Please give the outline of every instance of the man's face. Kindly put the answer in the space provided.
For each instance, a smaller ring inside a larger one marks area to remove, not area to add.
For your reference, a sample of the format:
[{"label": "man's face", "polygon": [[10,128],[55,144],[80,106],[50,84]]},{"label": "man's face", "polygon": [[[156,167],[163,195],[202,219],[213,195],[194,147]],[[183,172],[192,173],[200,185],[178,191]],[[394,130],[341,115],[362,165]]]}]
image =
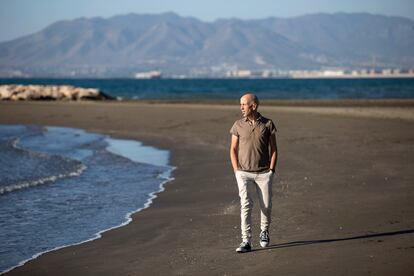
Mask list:
[{"label": "man's face", "polygon": [[252,100],[248,97],[245,97],[245,96],[240,99],[240,109],[243,117],[246,117],[252,114],[255,109],[255,106]]}]

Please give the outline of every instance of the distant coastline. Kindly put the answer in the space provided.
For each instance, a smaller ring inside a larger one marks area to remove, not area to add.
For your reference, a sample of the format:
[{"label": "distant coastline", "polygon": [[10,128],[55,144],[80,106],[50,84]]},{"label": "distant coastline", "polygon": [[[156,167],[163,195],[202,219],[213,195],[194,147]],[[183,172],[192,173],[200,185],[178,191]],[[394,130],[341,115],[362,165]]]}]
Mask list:
[{"label": "distant coastline", "polygon": [[383,69],[381,70],[369,69],[351,70],[333,69],[331,70],[302,70],[276,71],[266,70],[262,71],[240,70],[229,71],[225,74],[227,78],[278,78],[311,79],[339,79],[346,78],[350,79],[369,78],[375,79],[376,78],[414,78],[414,69]]}]

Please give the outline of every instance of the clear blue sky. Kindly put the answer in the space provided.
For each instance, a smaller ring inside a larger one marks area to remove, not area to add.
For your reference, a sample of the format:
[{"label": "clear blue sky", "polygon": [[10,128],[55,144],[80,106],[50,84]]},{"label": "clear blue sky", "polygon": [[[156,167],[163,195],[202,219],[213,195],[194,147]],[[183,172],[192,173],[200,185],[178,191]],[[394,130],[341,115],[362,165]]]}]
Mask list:
[{"label": "clear blue sky", "polygon": [[94,17],[98,16],[105,17],[133,12],[138,13],[160,13],[168,11],[172,11],[184,16],[192,16],[205,21],[212,21],[218,18],[226,18],[235,17],[243,19],[262,18],[271,16],[282,17],[289,17],[318,12],[367,12],[377,14],[403,16],[414,20],[414,0],[283,0],[160,0],[0,0],[0,41],[4,41],[35,32],[58,20],[73,19],[81,17]]}]

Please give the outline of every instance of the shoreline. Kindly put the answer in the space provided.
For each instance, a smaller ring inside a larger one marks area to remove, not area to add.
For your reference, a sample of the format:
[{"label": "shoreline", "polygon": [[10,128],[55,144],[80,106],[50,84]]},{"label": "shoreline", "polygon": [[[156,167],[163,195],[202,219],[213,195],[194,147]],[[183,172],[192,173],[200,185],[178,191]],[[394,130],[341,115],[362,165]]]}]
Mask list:
[{"label": "shoreline", "polygon": [[[414,107],[414,98],[390,98],[388,99],[266,99],[260,100],[262,105],[278,107],[286,106],[299,107],[303,106],[306,107]],[[10,104],[29,103],[40,104],[44,103],[51,104],[55,103],[84,104],[133,104],[158,105],[162,104],[173,105],[192,105],[199,106],[208,105],[229,106],[234,107],[234,104],[238,104],[238,99],[231,99],[212,98],[208,99],[135,99],[107,100],[98,101],[90,100],[74,101],[66,100],[48,100],[14,101],[6,100],[0,101],[0,103]]]},{"label": "shoreline", "polygon": [[[7,275],[44,274],[132,275],[161,274],[185,275],[238,274],[243,267],[242,274],[259,274],[306,275],[311,267],[319,275],[331,275],[339,273],[389,275],[410,275],[414,270],[411,261],[413,236],[409,233],[379,239],[366,235],[373,232],[383,236],[390,232],[413,228],[414,208],[412,203],[414,192],[411,184],[414,178],[411,167],[414,150],[411,140],[414,135],[413,120],[402,120],[389,116],[385,118],[338,114],[316,113],[305,110],[299,112],[295,106],[284,112],[281,108],[262,104],[263,115],[274,118],[278,126],[278,142],[281,151],[274,197],[275,222],[271,225],[272,245],[268,250],[257,250],[249,254],[238,255],[233,252],[239,241],[239,220],[237,194],[228,159],[228,129],[233,121],[239,117],[238,105],[157,104],[141,103],[44,103],[0,103],[0,123],[25,123],[55,125],[76,127],[121,138],[136,139],[148,145],[171,150],[171,165],[178,167],[173,174],[175,178],[153,202],[151,207],[132,215],[132,223],[104,233],[100,239],[48,253],[11,271]],[[314,241],[321,239],[355,237],[364,235],[368,237],[339,243],[288,246],[296,241]],[[256,208],[253,215],[254,226],[258,224]],[[390,111],[391,106],[381,108],[384,115]],[[412,108],[405,108],[408,113],[412,113]],[[104,260],[112,259],[111,265]]]},{"label": "shoreline", "polygon": [[[266,99],[260,100],[262,105],[279,107],[280,106],[292,106],[296,107],[298,106],[321,107],[327,106],[330,107],[414,107],[414,98],[408,99]],[[215,99],[175,99],[177,100],[165,99],[125,99],[116,101],[122,103],[145,104],[169,104],[214,105],[226,105],[234,107],[234,104],[238,104],[238,99],[222,99],[219,98]]]},{"label": "shoreline", "polygon": [[[157,198],[157,195],[165,190],[165,185],[174,180],[173,171],[177,168],[172,166],[164,160],[160,160],[159,165],[152,161],[152,162],[145,164],[151,164],[157,166],[162,166],[166,168],[166,170],[158,174],[156,178],[161,180],[161,182],[155,190],[145,195],[147,199],[146,199],[142,207],[128,212],[124,215],[121,223],[98,231],[91,236],[93,237],[77,242],[60,245],[43,251],[34,253],[31,257],[22,260],[16,265],[9,267],[2,271],[0,271],[0,275],[6,274],[8,272],[23,265],[28,262],[36,259],[44,254],[62,249],[67,247],[74,246],[89,242],[101,238],[103,233],[115,229],[128,225],[132,220],[132,216],[137,213],[150,207],[154,199]],[[146,162],[140,158],[134,153],[121,153],[114,145],[114,140],[119,145],[119,143],[132,142],[139,144],[134,147],[147,148],[149,147],[136,140],[115,139],[108,135],[104,135],[107,137],[104,137],[108,144],[106,150],[111,153],[130,160],[133,162],[144,163]],[[75,177],[79,177],[82,172],[87,168],[83,165],[80,170],[63,176],[53,176],[43,179],[34,181],[35,183],[40,182],[40,184],[29,185],[11,190],[7,187],[5,193],[12,192],[19,192],[19,190],[29,188],[40,185],[50,185],[52,182],[59,181],[59,178]],[[17,145],[14,142],[13,147],[14,147],[27,152],[32,152],[35,150],[26,148],[21,145]],[[51,127],[46,125],[36,125],[37,127],[44,128]],[[82,129],[70,129],[77,131],[86,132]],[[88,132],[87,134],[99,134],[97,133],[92,133]],[[2,193],[0,190],[0,196]],[[20,136],[17,140],[21,138]],[[158,151],[155,147],[154,149]]]},{"label": "shoreline", "polygon": [[[19,267],[24,266],[26,263],[34,260],[45,254],[52,252],[57,251],[61,249],[86,243],[102,238],[102,234],[109,231],[126,226],[132,222],[132,217],[133,215],[142,211],[150,207],[153,202],[157,197],[157,193],[158,194],[165,191],[165,185],[174,180],[174,177],[170,177],[169,179],[165,179],[159,186],[158,190],[150,193],[148,198],[143,207],[140,208],[134,211],[129,212],[125,216],[126,221],[118,225],[105,229],[101,230],[93,235],[94,237],[80,242],[69,244],[64,245],[53,248],[49,250],[43,251],[35,254],[31,257],[27,259],[21,261],[15,266],[8,268],[4,271],[0,271],[0,276],[8,273]],[[170,173],[174,171],[175,168],[173,167]]]}]

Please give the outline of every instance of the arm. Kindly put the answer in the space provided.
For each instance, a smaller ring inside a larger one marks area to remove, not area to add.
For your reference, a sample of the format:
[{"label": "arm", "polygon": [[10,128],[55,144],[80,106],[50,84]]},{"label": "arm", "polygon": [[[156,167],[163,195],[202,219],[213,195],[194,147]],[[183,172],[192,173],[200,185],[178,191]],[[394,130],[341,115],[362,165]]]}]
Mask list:
[{"label": "arm", "polygon": [[230,151],[230,155],[231,163],[234,171],[235,173],[238,169],[238,150],[239,140],[238,136],[234,135],[232,135],[231,142]]},{"label": "arm", "polygon": [[271,159],[270,166],[270,170],[275,171],[275,169],[277,162],[277,148],[276,135],[274,134],[272,134],[270,138],[270,149]]}]

